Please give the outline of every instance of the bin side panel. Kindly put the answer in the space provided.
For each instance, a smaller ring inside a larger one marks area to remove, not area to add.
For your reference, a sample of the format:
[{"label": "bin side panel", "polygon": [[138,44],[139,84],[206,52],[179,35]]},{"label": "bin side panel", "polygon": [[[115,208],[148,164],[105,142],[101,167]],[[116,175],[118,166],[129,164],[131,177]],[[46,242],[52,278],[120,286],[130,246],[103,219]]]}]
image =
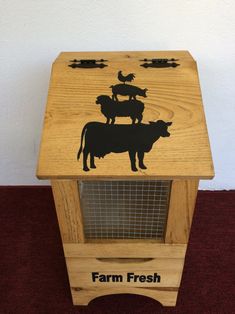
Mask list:
[{"label": "bin side panel", "polygon": [[165,243],[188,243],[193,214],[197,195],[199,180],[173,180],[171,190],[170,203],[169,207],[167,224],[165,238]]},{"label": "bin side panel", "polygon": [[81,210],[80,205],[80,201],[78,188],[76,180],[52,180],[51,182],[52,188],[58,220],[62,239],[63,243],[65,242],[70,243],[77,243],[84,242],[83,222]]}]

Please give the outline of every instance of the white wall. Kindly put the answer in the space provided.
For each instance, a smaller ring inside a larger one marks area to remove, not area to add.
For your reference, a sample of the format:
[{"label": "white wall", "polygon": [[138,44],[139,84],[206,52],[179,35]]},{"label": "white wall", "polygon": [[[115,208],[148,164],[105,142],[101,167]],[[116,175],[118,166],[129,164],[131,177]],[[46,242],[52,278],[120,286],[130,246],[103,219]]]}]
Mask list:
[{"label": "white wall", "polygon": [[198,63],[201,84],[216,173],[216,178],[212,181],[205,181],[201,183],[201,188],[218,189],[235,189],[235,101],[234,89],[235,75],[235,0],[157,0],[106,0],[102,1],[66,0],[20,0],[0,0],[0,130],[0,184],[4,185],[23,184],[43,184],[36,179],[35,174],[40,135],[47,93],[51,64],[60,51],[119,50],[189,50]]}]

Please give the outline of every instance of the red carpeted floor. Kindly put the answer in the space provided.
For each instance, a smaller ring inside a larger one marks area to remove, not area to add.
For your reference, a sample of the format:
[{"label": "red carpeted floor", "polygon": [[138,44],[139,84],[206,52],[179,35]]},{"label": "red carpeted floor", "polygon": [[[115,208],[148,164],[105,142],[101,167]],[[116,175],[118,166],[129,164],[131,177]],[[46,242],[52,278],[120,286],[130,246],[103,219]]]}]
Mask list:
[{"label": "red carpeted floor", "polygon": [[235,191],[227,192],[199,192],[189,245],[187,252],[184,270],[176,308],[164,308],[158,302],[142,296],[132,295],[111,295],[93,300],[88,307],[74,306],[72,304],[60,237],[50,187],[0,187],[0,247],[1,251],[0,262],[0,314],[70,314],[74,313],[89,314],[96,314],[117,313],[124,314],[145,313],[149,314],[156,313],[173,313],[188,314],[215,313],[230,314],[235,313],[235,290],[234,253]]}]

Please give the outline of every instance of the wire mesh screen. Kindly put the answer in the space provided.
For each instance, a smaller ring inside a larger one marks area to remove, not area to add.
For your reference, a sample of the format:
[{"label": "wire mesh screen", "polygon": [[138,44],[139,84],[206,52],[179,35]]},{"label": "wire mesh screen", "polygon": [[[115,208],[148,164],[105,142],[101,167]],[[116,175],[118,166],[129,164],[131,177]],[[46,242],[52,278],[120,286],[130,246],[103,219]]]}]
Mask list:
[{"label": "wire mesh screen", "polygon": [[163,239],[165,229],[168,210],[168,206],[171,181],[158,181],[160,180],[142,181],[79,181],[79,188],[83,215],[84,229],[86,239]]}]

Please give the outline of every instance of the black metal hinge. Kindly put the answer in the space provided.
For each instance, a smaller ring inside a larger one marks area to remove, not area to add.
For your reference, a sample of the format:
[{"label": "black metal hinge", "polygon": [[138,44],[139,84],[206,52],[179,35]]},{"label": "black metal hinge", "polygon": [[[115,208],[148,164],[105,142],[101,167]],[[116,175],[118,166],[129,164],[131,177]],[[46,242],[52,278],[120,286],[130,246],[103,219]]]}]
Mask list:
[{"label": "black metal hinge", "polygon": [[150,68],[148,67],[155,68],[160,68],[173,67],[173,68],[178,66],[181,65],[177,63],[174,61],[178,61],[178,59],[170,58],[172,59],[145,59],[139,61],[144,61],[146,62],[140,65],[141,66],[145,68]]},{"label": "black metal hinge", "polygon": [[99,59],[101,60],[89,59],[82,59],[80,60],[74,59],[69,61],[73,63],[69,65],[69,67],[76,68],[103,68],[107,66],[107,65],[102,62],[106,62],[109,60]]}]

